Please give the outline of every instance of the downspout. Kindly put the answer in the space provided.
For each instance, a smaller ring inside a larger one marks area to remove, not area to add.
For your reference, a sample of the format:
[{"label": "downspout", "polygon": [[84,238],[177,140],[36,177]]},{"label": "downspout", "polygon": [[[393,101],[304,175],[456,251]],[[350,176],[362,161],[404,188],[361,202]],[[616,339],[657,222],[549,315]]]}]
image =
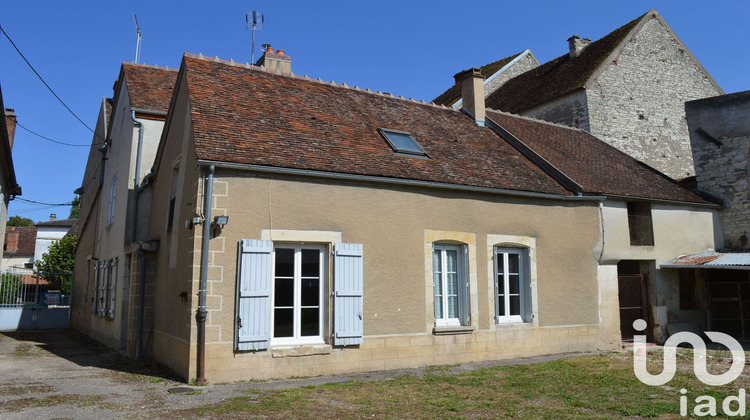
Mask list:
[{"label": "downspout", "polygon": [[601,249],[600,254],[598,260],[598,264],[601,265],[603,257],[605,250],[605,224],[603,212],[603,203],[604,202],[600,201],[598,206],[600,219],[601,231]]},{"label": "downspout", "polygon": [[131,110],[131,118],[134,124],[138,129],[138,140],[136,161],[134,175],[134,188],[133,209],[133,213],[131,235],[131,242],[134,242],[136,238],[137,214],[138,204],[140,169],[142,157],[143,141],[143,136],[144,128],[142,123],[135,118],[135,110]]},{"label": "downspout", "polygon": [[212,199],[212,195],[215,165],[208,166],[208,172],[206,178],[206,192],[204,196],[204,206],[203,231],[202,229],[203,238],[200,279],[198,308],[196,312],[197,330],[197,363],[196,382],[199,386],[206,384],[205,371],[205,323],[207,318],[206,301],[207,278],[208,257],[210,234]]}]

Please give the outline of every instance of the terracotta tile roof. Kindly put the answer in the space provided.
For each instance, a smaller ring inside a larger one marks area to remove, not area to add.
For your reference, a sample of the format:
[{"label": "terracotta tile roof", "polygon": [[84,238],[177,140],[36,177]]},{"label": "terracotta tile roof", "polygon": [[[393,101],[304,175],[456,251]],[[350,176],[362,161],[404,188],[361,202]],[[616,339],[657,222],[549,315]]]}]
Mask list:
[{"label": "terracotta tile roof", "polygon": [[37,227],[64,227],[71,228],[77,225],[79,219],[75,218],[70,219],[58,219],[53,221],[39,222],[34,225]]},{"label": "terracotta tile roof", "polygon": [[122,66],[129,93],[132,108],[164,112],[168,111],[177,75],[177,70],[164,67],[159,67],[139,64],[127,63],[123,63]]},{"label": "terracotta tile roof", "polygon": [[614,195],[709,204],[710,202],[681,186],[670,178],[649,167],[582,130],[501,112],[488,110],[487,116],[524,143],[583,188],[584,193]]},{"label": "terracotta tile roof", "polygon": [[[451,106],[461,98],[461,84],[455,84],[432,101],[436,104],[450,106]],[[485,65],[479,68],[482,75],[487,79],[524,52],[520,53],[516,54]]]},{"label": "terracotta tile roof", "polygon": [[7,255],[33,255],[35,251],[35,247],[37,232],[37,227],[7,227],[5,234],[5,243],[6,248],[4,252]]},{"label": "terracotta tile roof", "polygon": [[646,14],[644,14],[584,48],[577,58],[570,58],[568,53],[524,73],[508,81],[489,96],[486,101],[486,106],[493,109],[515,113],[519,113],[531,107],[543,103],[581,87],[621,42]]},{"label": "terracotta tile roof", "polygon": [[[555,181],[506,142],[499,140],[491,129],[477,126],[472,119],[456,110],[294,76],[276,75],[253,66],[242,65],[185,54],[182,67],[188,90],[195,145],[198,159],[204,160],[405,179],[524,191],[572,195]],[[378,132],[378,127],[409,132],[425,151],[429,159],[397,155]]]}]

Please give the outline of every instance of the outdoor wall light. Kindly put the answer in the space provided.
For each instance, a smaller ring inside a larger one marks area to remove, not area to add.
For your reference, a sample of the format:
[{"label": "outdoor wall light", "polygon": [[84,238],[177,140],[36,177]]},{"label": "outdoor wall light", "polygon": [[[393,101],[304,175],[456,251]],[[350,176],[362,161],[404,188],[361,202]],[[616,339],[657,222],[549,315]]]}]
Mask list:
[{"label": "outdoor wall light", "polygon": [[228,216],[224,215],[225,216],[215,216],[214,219],[213,223],[216,225],[219,225],[217,226],[222,227],[228,223]]}]

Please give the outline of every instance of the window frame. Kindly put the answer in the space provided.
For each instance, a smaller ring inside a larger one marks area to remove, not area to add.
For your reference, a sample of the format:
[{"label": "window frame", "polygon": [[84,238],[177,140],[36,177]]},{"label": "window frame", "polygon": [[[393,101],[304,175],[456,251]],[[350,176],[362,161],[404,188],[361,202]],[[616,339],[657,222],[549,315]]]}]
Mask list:
[{"label": "window frame", "polygon": [[[470,301],[466,295],[470,293],[468,283],[469,276],[467,270],[466,257],[465,253],[466,245],[462,244],[433,243],[432,256],[433,294],[433,314],[435,327],[445,327],[470,326]],[[456,312],[457,317],[450,317],[448,314],[448,295],[447,260],[446,256],[448,251],[452,251],[456,253],[456,296],[457,303]],[[435,281],[435,276],[438,271],[435,266],[435,253],[440,251],[440,268],[441,296],[440,300],[442,316],[438,319],[437,296],[437,289]]]},{"label": "window frame", "polygon": [[[528,308],[527,305],[533,305],[532,300],[529,261],[529,249],[520,247],[494,246],[493,249],[494,281],[495,321],[497,324],[514,323],[528,323],[531,319],[524,319],[524,314],[533,312],[533,306]],[[515,294],[510,293],[510,275],[517,275],[519,283],[517,296],[519,297],[519,311],[518,315],[508,313],[511,311],[510,298]],[[499,256],[503,256],[503,306],[505,310],[504,314],[500,314],[499,261]],[[509,255],[518,255],[518,273],[509,273]]]},{"label": "window frame", "polygon": [[[318,344],[325,344],[327,333],[326,323],[328,319],[326,300],[328,288],[328,247],[324,244],[274,242],[270,263],[271,278],[269,344],[272,346]],[[276,301],[276,255],[278,249],[290,249],[294,249],[293,296],[293,332],[292,337],[275,337],[275,313],[277,308]],[[315,336],[301,336],[301,312],[303,308],[301,304],[301,265],[297,264],[301,261],[301,253],[302,249],[313,249],[319,251],[319,270],[318,323],[319,333]]]},{"label": "window frame", "polygon": [[629,237],[631,246],[654,246],[653,218],[651,204],[647,202],[637,202],[634,201],[626,203],[627,216],[628,222]]},{"label": "window frame", "polygon": [[114,220],[115,204],[116,196],[117,174],[114,174],[111,181],[110,190],[109,206],[107,222],[107,226],[113,224]]}]

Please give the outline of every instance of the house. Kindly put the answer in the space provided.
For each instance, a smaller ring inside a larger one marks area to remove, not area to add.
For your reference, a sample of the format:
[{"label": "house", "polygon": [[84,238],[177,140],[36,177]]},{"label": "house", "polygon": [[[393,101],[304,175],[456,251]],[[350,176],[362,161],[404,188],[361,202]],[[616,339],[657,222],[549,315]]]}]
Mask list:
[{"label": "house", "polygon": [[51,214],[48,222],[39,222],[34,225],[36,228],[36,235],[34,251],[34,258],[32,262],[34,262],[42,259],[42,255],[46,254],[53,243],[62,238],[70,232],[76,229],[78,219],[57,219],[55,214]]},{"label": "house", "polygon": [[748,188],[748,157],[750,153],[750,90],[687,102],[685,106],[696,171],[696,180],[698,188],[711,194],[725,206],[719,215],[724,244],[717,244],[717,249],[707,249],[701,252],[679,256],[663,265],[678,270],[680,274],[680,304],[692,308],[707,320],[706,329],[724,332],[744,341],[750,339],[750,294],[749,283],[750,255],[747,236],[750,229],[750,192]]},{"label": "house", "polygon": [[[656,292],[672,288],[676,276],[658,271],[660,262],[715,245],[718,206],[581,130],[484,109],[484,82],[478,68],[459,74],[464,111],[293,75],[289,55],[269,49],[256,66],[184,54],[152,169],[139,191],[150,203],[147,230],[137,230],[123,280],[130,286],[100,290],[101,284],[78,275],[73,288],[91,296],[106,296],[107,318],[87,299],[74,298],[73,325],[95,338],[107,328],[122,334],[98,339],[133,355],[153,357],[187,379],[218,381],[316,375],[475,361],[618,347],[634,315],[617,302],[621,274],[629,274],[643,291],[642,313],[654,325],[649,334],[662,340],[663,324],[683,315],[673,310],[673,296]],[[127,327],[116,318],[126,311],[130,316]]]},{"label": "house", "polygon": [[76,192],[81,197],[74,279],[75,288],[82,292],[73,295],[74,309],[71,313],[71,326],[116,349],[126,352],[129,335],[143,315],[133,311],[126,298],[131,294],[130,265],[138,256],[138,252],[132,253],[133,244],[137,229],[146,227],[140,207],[149,207],[149,196],[141,194],[140,188],[153,161],[168,109],[177,70],[140,64],[123,63],[114,88],[114,97],[102,99],[98,120],[81,186]]},{"label": "house", "polygon": [[4,272],[10,269],[18,270],[29,269],[33,267],[35,252],[35,248],[37,233],[37,227],[7,227],[5,234],[5,238],[3,250],[2,262],[0,265],[0,271]]},{"label": "house", "polygon": [[[5,238],[6,223],[8,218],[8,205],[10,200],[21,194],[21,188],[18,184],[16,179],[12,156],[12,148],[16,124],[16,116],[12,109],[5,109],[2,98],[2,91],[0,88],[0,107],[3,111],[3,118],[0,118],[0,224],[0,238]],[[2,248],[0,251],[0,260],[2,260],[3,254]]]},{"label": "house", "polygon": [[[724,94],[722,90],[658,13],[652,10],[594,42],[575,35],[568,40],[569,52],[512,78],[487,95],[486,104],[488,108],[527,116],[581,128],[641,161],[676,179],[680,179],[694,175],[690,141],[685,120],[684,102]],[[440,101],[444,105],[461,106],[449,101]]]}]

